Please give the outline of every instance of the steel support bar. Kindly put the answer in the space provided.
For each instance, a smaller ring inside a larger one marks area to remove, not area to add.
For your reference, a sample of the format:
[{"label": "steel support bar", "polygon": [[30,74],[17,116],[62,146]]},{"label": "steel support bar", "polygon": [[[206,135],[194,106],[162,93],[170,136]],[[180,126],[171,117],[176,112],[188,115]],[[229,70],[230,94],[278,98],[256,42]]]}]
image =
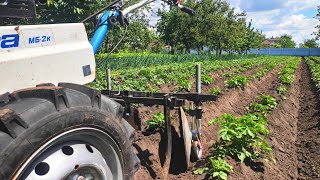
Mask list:
[{"label": "steel support bar", "polygon": [[102,93],[103,94],[112,98],[122,99],[126,97],[141,97],[162,98],[167,94],[171,97],[174,97],[178,99],[182,99],[190,101],[194,101],[195,103],[199,102],[203,102],[214,101],[217,99],[217,96],[211,95],[206,95],[194,93],[183,94],[183,93],[153,93],[149,92],[129,91],[117,91],[103,90]]},{"label": "steel support bar", "polygon": [[166,180],[168,176],[169,172],[171,159],[172,149],[172,139],[171,126],[170,109],[171,100],[168,94],[163,97],[164,110],[165,122],[165,130],[167,142],[167,145],[165,159],[163,166],[163,178]]}]

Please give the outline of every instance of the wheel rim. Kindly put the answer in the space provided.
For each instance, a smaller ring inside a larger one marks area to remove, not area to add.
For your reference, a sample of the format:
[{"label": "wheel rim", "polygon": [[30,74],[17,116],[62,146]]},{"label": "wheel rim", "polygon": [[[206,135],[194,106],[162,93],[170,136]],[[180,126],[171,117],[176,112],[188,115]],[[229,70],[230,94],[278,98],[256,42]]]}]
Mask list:
[{"label": "wheel rim", "polygon": [[79,180],[102,179],[123,179],[122,168],[122,157],[118,145],[114,142],[113,138],[103,131],[93,128],[78,128],[63,133],[53,138],[34,152],[18,171],[15,177],[19,179],[35,180],[48,179],[66,179]]}]

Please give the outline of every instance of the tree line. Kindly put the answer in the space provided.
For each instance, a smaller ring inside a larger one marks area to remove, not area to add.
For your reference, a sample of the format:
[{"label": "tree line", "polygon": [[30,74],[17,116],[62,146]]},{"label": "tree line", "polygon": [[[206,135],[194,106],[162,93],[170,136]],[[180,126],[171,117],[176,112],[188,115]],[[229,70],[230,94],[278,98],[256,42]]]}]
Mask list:
[{"label": "tree line", "polygon": [[254,28],[251,21],[247,23],[246,15],[244,12],[236,13],[234,8],[231,7],[227,2],[218,0],[214,1],[210,0],[195,1],[187,0],[182,3],[189,7],[190,7],[196,11],[196,16],[191,17],[175,8],[173,8],[169,11],[161,11],[158,13],[161,18],[157,25],[159,35],[160,39],[173,48],[173,50],[189,52],[192,49],[196,49],[200,52],[205,47],[219,55],[224,51],[230,54],[235,53],[244,53],[250,49],[255,47],[259,47],[265,38],[261,31]]},{"label": "tree line", "polygon": [[[191,17],[174,7],[170,7],[170,11],[162,10],[158,11],[159,20],[154,28],[150,28],[148,20],[141,11],[137,11],[130,15],[130,23],[127,30],[117,25],[110,29],[109,33],[100,51],[102,53],[109,52],[118,42],[125,32],[126,34],[117,51],[143,51],[147,50],[155,52],[160,52],[164,50],[165,45],[170,46],[171,53],[188,53],[192,50],[197,50],[198,52],[222,54],[224,52],[230,54],[241,54],[245,53],[252,48],[258,48],[269,47],[262,43],[267,39],[262,31],[254,28],[251,21],[247,19],[245,12],[238,12],[226,2],[221,0],[201,0],[197,1],[191,0],[182,0],[182,4],[188,6],[196,11],[196,15]],[[58,23],[70,23],[79,22],[112,1],[113,0],[48,0],[48,4],[43,6],[39,6],[37,11],[38,15],[36,19],[24,19],[0,18],[0,25],[35,24]],[[269,45],[273,47],[295,47],[296,45],[291,36],[287,35],[282,35],[280,43]],[[91,38],[96,27],[96,20],[85,23],[89,38]],[[318,46],[315,39],[311,39],[304,42],[300,47],[309,47]],[[319,31],[314,33],[318,39],[320,36],[320,26],[317,27]],[[126,6],[127,6],[139,0],[131,0]],[[319,5],[317,18],[320,20]]]}]

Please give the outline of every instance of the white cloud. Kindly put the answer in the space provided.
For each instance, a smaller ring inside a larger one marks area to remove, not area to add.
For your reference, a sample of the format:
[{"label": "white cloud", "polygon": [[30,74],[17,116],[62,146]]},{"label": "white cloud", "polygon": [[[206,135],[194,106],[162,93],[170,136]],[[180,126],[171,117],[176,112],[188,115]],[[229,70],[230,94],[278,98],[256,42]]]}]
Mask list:
[{"label": "white cloud", "polygon": [[[302,13],[302,11],[315,10],[320,3],[319,0],[263,0],[259,1],[255,0],[225,0],[233,6],[236,10],[236,12],[246,11],[248,22],[252,19],[253,25],[256,28],[263,31],[264,34],[268,37],[276,37],[285,34],[291,35],[297,44],[303,42],[303,40],[313,38],[312,33],[316,31],[314,27],[318,24],[320,24],[319,21],[311,17],[308,17]],[[156,24],[159,17],[155,16],[158,9],[163,7],[160,0],[157,0],[153,6],[152,4],[152,12],[147,13],[146,17],[149,17],[150,23],[153,27]]]},{"label": "white cloud", "polygon": [[285,6],[285,7],[290,9],[294,11],[292,12],[298,12],[304,10],[314,9],[315,8],[319,5],[320,5],[319,0],[288,0],[290,1],[286,1]]},{"label": "white cloud", "polygon": [[267,3],[261,3],[261,1],[247,0],[227,0],[231,5],[244,11],[247,11],[248,20],[252,19],[254,27],[260,30],[262,30],[267,37],[272,37],[280,36],[284,34],[288,34],[292,36],[295,42],[298,44],[302,42],[306,39],[314,38],[313,37],[312,33],[316,31],[314,27],[318,24],[320,24],[319,21],[311,17],[308,17],[302,13],[308,11],[315,10],[319,4],[319,0],[290,0],[286,1],[280,0],[272,0]]}]

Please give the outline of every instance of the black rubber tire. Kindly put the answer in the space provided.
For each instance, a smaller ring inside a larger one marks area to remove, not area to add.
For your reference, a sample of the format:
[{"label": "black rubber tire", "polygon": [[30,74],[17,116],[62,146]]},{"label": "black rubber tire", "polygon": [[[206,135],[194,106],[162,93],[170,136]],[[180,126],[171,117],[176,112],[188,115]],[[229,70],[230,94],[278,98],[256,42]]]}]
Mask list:
[{"label": "black rubber tire", "polygon": [[34,152],[51,139],[62,133],[72,129],[87,127],[99,129],[111,136],[118,146],[123,173],[123,179],[133,179],[135,173],[138,168],[139,160],[132,150],[132,144],[134,140],[134,129],[122,118],[123,114],[123,107],[112,100],[100,94],[100,92],[83,86],[70,84],[61,84],[57,87],[49,86],[43,86],[32,89],[22,90],[9,95],[10,101],[0,108],[0,179],[12,179],[22,165]]}]

